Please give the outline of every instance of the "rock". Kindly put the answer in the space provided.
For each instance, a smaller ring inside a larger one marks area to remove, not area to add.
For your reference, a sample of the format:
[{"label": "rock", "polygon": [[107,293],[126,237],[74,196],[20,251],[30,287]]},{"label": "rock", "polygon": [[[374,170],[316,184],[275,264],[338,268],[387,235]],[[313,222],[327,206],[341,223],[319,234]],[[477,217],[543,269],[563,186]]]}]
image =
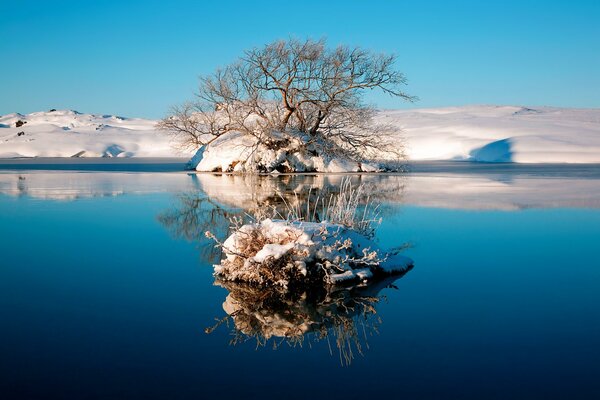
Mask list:
[{"label": "rock", "polygon": [[18,120],[15,124],[17,128],[22,126],[28,122],[26,121]]},{"label": "rock", "polygon": [[50,109],[49,112],[53,112],[57,111],[57,110],[53,108],[54,109]]},{"label": "rock", "polygon": [[19,137],[24,135],[26,133],[23,131],[21,131],[17,133],[18,138]]}]

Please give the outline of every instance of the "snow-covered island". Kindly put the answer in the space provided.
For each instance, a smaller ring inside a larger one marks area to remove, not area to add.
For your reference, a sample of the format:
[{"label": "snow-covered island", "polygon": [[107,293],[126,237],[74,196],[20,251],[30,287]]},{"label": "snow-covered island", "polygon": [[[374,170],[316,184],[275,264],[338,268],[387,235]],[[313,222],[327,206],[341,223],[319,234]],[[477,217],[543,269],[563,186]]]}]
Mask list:
[{"label": "snow-covered island", "polygon": [[[402,143],[408,160],[463,160],[487,162],[544,163],[600,163],[600,109],[578,109],[545,107],[497,106],[484,105],[444,108],[404,110],[382,110],[375,112],[375,121],[395,125],[402,130],[397,142]],[[68,110],[59,110],[21,114],[16,113],[0,116],[0,158],[35,157],[192,157],[195,151],[182,151],[173,147],[172,139],[167,133],[156,128],[156,120],[81,113]],[[193,167],[199,171],[231,170],[246,158],[247,147],[238,145],[240,139],[223,137],[202,149],[194,159]],[[305,162],[319,171],[340,172],[359,170],[358,164],[316,158]],[[277,160],[282,154],[272,153],[255,155],[266,160]]]},{"label": "snow-covered island", "polygon": [[[311,285],[323,286],[350,283],[364,283],[391,275],[405,272],[414,264],[411,259],[399,254],[403,246],[387,250],[382,250],[375,240],[376,227],[381,223],[378,205],[371,204],[364,185],[353,186],[349,177],[341,182],[339,193],[324,197],[311,197],[310,192],[293,196],[292,200],[280,199],[285,206],[283,211],[275,207],[260,208],[249,223],[238,217],[232,219],[231,234],[222,242],[209,230],[205,235],[214,240],[223,253],[222,261],[214,266],[215,276],[222,280],[241,282],[263,286],[279,286],[284,288]],[[306,200],[299,200],[305,194]]]},{"label": "snow-covered island", "polygon": [[215,265],[215,275],[222,279],[268,286],[277,285],[286,288],[290,285],[321,284],[335,285],[345,283],[357,283],[404,272],[414,264],[412,260],[393,251],[382,251],[377,244],[363,232],[340,224],[265,219],[258,222],[239,226],[221,245],[224,257],[220,264]]}]

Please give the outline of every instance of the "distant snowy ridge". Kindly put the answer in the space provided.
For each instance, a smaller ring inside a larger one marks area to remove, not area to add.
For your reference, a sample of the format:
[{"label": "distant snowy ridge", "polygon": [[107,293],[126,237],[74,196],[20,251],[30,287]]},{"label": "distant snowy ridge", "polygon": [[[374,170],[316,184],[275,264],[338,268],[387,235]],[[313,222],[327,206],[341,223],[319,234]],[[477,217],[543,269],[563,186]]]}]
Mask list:
[{"label": "distant snowy ridge", "polygon": [[[377,113],[377,122],[395,125],[403,129],[405,152],[410,160],[468,160],[490,162],[544,163],[600,163],[600,109],[577,109],[545,107],[492,106],[466,106],[442,108],[407,110],[384,110]],[[27,114],[9,114],[0,117],[0,158],[23,157],[191,157],[193,153],[182,153],[174,149],[169,136],[155,128],[156,121],[152,120],[104,115],[84,114],[73,111],[60,110]],[[212,150],[214,161],[222,162],[235,158],[235,154],[222,154],[215,146]],[[16,126],[19,121],[26,122],[20,126]],[[209,165],[207,157],[204,164]]]},{"label": "distant snowy ridge", "polygon": [[189,157],[190,153],[180,153],[173,148],[170,137],[166,133],[156,130],[155,125],[157,121],[137,118],[127,118],[110,115],[85,114],[70,110],[55,110],[28,114],[13,113],[0,117],[0,158],[23,157]]},{"label": "distant snowy ridge", "polygon": [[406,154],[410,160],[467,160],[491,162],[544,163],[600,163],[600,109],[579,109],[544,107],[492,106],[484,105],[427,109],[380,111],[377,117],[379,122],[395,125],[403,128],[406,142]]}]

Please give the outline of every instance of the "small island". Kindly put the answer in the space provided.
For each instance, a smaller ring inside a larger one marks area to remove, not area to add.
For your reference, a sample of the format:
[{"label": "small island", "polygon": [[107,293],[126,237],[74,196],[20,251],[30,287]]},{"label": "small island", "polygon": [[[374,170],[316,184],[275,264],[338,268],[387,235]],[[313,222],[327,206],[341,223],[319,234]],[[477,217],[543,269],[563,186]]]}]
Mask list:
[{"label": "small island", "polygon": [[413,266],[413,260],[398,253],[406,246],[383,251],[375,240],[376,227],[382,222],[378,212],[379,206],[371,204],[362,184],[354,188],[349,178],[342,180],[339,193],[333,194],[328,198],[311,199],[309,194],[305,203],[290,205],[282,198],[287,211],[284,215],[274,207],[269,212],[261,208],[250,223],[245,223],[240,217],[232,219],[231,235],[223,242],[208,230],[205,235],[214,240],[223,253],[222,261],[214,266],[215,276],[219,279],[246,283],[262,286],[279,286],[285,289],[310,286],[321,286],[366,283],[396,274],[404,273]]}]

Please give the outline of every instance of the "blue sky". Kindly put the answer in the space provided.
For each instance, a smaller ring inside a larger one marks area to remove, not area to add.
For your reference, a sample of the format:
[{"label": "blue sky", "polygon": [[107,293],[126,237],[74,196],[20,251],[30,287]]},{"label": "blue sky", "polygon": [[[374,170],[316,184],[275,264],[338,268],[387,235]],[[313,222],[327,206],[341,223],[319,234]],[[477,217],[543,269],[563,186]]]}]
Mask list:
[{"label": "blue sky", "polygon": [[476,104],[548,105],[574,107],[600,107],[600,1],[401,1],[240,1],[53,1],[0,0],[0,114],[37,111],[52,108],[69,108],[87,112],[158,118],[165,115],[169,107],[192,97],[198,77],[232,61],[245,49],[290,36],[319,38],[326,37],[331,45],[343,44],[358,45],[377,51],[395,53],[400,57],[398,66],[409,78],[408,92],[421,98],[417,103],[410,105],[383,95],[369,93],[367,101],[383,108],[430,107]]}]

